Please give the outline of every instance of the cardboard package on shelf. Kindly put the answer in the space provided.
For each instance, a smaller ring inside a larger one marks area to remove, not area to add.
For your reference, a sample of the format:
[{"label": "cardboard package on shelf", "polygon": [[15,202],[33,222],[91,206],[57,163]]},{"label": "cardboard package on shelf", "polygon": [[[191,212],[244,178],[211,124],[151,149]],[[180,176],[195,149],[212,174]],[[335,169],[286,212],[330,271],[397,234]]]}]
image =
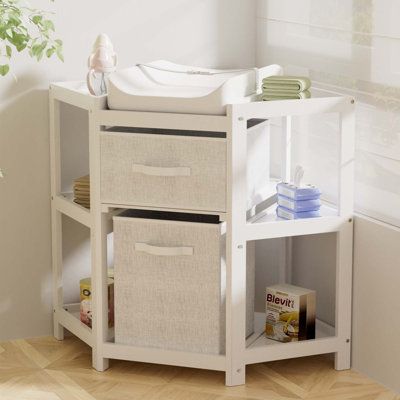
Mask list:
[{"label": "cardboard package on shelf", "polygon": [[74,180],[73,184],[74,202],[86,208],[90,209],[90,177],[91,176],[87,175],[78,178]]}]

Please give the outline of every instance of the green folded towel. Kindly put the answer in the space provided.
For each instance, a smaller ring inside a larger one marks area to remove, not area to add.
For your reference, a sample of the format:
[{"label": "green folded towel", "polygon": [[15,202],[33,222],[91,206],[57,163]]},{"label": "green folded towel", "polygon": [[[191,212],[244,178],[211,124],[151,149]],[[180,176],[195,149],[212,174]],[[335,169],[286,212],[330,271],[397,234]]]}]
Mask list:
[{"label": "green folded towel", "polygon": [[263,93],[261,97],[262,101],[282,100],[299,99],[307,99],[311,97],[311,92],[307,90],[298,93],[288,92],[279,92],[271,93],[273,92]]},{"label": "green folded towel", "polygon": [[310,79],[306,77],[286,76],[274,76],[268,77],[263,79],[263,83],[262,87],[263,91],[268,91],[272,90],[277,91],[284,91],[299,92],[307,90],[311,87],[311,83]]}]

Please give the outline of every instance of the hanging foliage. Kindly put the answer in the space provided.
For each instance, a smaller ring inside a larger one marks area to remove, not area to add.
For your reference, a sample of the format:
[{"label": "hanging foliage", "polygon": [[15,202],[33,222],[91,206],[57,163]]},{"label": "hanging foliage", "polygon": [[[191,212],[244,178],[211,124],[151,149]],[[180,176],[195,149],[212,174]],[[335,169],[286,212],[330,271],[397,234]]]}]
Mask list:
[{"label": "hanging foliage", "polygon": [[54,37],[55,27],[49,13],[42,10],[32,8],[22,0],[0,0],[0,76],[5,76],[10,70],[10,62],[15,53],[28,52],[31,57],[39,61],[45,56],[49,58],[56,55],[63,62],[62,46],[63,44],[60,39]]}]

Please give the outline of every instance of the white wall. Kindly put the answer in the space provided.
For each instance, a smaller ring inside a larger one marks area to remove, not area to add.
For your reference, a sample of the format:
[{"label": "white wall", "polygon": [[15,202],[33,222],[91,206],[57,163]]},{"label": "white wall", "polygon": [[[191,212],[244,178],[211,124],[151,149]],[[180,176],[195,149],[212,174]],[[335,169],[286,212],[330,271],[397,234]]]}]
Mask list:
[{"label": "white wall", "polygon": [[[84,78],[87,58],[97,34],[106,31],[111,38],[119,55],[120,67],[162,58],[191,65],[245,67],[255,65],[255,2],[251,0],[123,0],[116,2],[93,0],[81,1],[75,0],[50,2],[42,0],[32,0],[31,5],[56,10],[55,18],[57,33],[65,42],[65,64],[52,59],[39,64],[22,55],[18,56],[13,63],[13,69],[19,79],[16,83],[11,76],[0,79],[0,167],[4,169],[6,179],[0,181],[0,340],[11,338],[50,334],[51,325],[51,264],[50,231],[48,111],[47,90],[50,81],[77,80]],[[77,254],[86,250],[73,245],[64,251],[71,254],[68,268],[72,274],[84,267],[70,264]],[[66,226],[73,229],[71,221],[67,221]],[[77,234],[86,234],[81,229]]]},{"label": "white wall", "polygon": [[[392,225],[400,226],[400,31],[397,19],[400,9],[400,2],[392,0],[258,0],[257,21],[257,64],[281,63],[288,73],[310,76],[315,86],[353,95],[357,99],[356,120],[356,206],[358,211],[374,218],[369,220],[361,216],[355,219],[353,321],[353,367],[400,392],[398,365],[400,358],[398,339],[400,335],[400,321],[396,316],[400,309],[398,285],[400,281],[400,259],[399,255],[400,231]],[[296,120],[296,147],[295,162],[306,165],[309,179],[323,187],[325,197],[335,200],[336,182],[332,177],[338,159],[334,152],[337,134],[334,115],[323,121],[317,117],[307,121]],[[329,320],[334,315],[328,305],[335,299],[331,288],[334,277],[327,272],[335,270],[334,260],[326,250],[334,247],[333,239],[321,238],[314,249],[322,250],[313,253],[313,239],[304,237],[294,239],[293,254],[297,264],[297,278],[303,280],[303,285],[312,284],[313,275],[321,273],[321,269],[327,273],[321,292],[326,296],[321,312]],[[315,165],[323,166],[316,170]]]},{"label": "white wall", "polygon": [[[400,3],[396,0],[258,0],[257,25],[257,64],[262,65],[274,62],[282,64],[288,73],[303,74],[311,77],[314,85],[353,95],[357,101],[356,205],[358,210],[385,222],[400,225],[400,130],[400,30],[396,17],[400,11]],[[326,144],[331,138],[330,123],[317,122],[311,127],[304,127],[303,135],[316,152],[323,151],[321,161],[333,163],[333,155]],[[307,160],[308,152],[303,161]]]},{"label": "white wall", "polygon": [[354,368],[368,375],[396,391],[400,393],[399,367],[400,355],[399,339],[400,335],[400,296],[399,286],[400,278],[400,229],[389,227],[366,218],[356,218],[355,225],[355,249],[354,266],[353,331],[352,364]]}]

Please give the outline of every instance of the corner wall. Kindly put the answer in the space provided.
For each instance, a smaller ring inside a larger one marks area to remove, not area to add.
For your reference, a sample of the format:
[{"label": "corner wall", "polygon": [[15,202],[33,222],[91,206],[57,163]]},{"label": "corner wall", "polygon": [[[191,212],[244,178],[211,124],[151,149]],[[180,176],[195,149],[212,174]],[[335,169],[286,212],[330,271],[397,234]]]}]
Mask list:
[{"label": "corner wall", "polygon": [[[50,2],[46,0],[31,0],[31,6],[54,10],[57,35],[64,40],[65,64],[55,60],[43,60],[40,64],[20,54],[15,57],[12,67],[19,80],[15,82],[11,75],[0,79],[0,166],[6,175],[0,182],[0,340],[51,334],[51,270],[49,138],[48,129],[48,84],[53,81],[84,80],[87,68],[86,64],[93,42],[99,33],[106,32],[110,37],[119,56],[119,68],[128,67],[140,62],[162,59],[193,65],[221,67],[247,67],[255,65],[255,0],[124,0],[113,2],[102,0],[74,0]],[[77,265],[66,265],[71,274],[79,274]]]}]

